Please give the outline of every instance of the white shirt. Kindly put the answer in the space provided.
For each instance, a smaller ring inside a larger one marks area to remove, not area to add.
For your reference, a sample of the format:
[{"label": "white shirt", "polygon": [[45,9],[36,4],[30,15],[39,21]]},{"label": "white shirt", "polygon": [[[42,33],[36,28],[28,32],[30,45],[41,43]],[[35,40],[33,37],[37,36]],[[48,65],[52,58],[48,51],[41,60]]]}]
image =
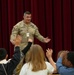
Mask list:
[{"label": "white shirt", "polygon": [[48,62],[45,62],[47,66],[47,68],[43,70],[37,71],[36,72],[32,71],[32,65],[29,65],[29,63],[24,64],[21,70],[19,75],[47,75],[48,73],[51,74],[53,73],[54,69],[52,65]]},{"label": "white shirt", "polygon": [[5,59],[4,59],[0,61],[0,64],[5,64],[11,60],[10,58],[8,61]]}]

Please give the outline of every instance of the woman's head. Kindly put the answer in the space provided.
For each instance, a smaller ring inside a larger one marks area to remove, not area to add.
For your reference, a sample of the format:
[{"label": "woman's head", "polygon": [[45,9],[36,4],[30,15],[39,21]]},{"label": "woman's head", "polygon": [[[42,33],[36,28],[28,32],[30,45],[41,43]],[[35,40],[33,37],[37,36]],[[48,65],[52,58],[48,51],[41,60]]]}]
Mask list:
[{"label": "woman's head", "polygon": [[44,69],[46,68],[45,61],[45,57],[44,52],[41,46],[36,44],[34,45],[32,45],[30,49],[26,55],[26,62],[30,62],[32,64],[33,68],[32,70],[35,71],[39,70]]}]

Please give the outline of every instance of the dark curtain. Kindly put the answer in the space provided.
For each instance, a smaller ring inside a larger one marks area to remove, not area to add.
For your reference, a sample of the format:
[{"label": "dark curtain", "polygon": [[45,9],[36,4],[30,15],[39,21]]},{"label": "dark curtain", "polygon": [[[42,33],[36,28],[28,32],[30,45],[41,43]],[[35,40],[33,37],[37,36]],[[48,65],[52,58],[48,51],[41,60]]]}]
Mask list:
[{"label": "dark curtain", "polygon": [[26,11],[30,11],[32,14],[32,22],[34,22],[37,26],[38,27],[40,32],[44,37],[45,37],[49,36],[47,37],[51,38],[51,41],[47,44],[42,43],[36,39],[35,38],[35,43],[40,44],[43,48],[45,52],[47,47],[48,49],[48,47],[53,49],[53,54],[54,59],[56,59],[58,51],[62,50],[66,50],[65,49],[70,51],[74,51],[74,45],[73,47],[74,41],[74,0],[0,0],[0,47],[6,48],[8,52],[9,56],[10,57],[11,57],[14,51],[14,47],[13,46],[10,42],[10,37],[11,31],[14,25],[18,22],[23,19],[23,13]]}]

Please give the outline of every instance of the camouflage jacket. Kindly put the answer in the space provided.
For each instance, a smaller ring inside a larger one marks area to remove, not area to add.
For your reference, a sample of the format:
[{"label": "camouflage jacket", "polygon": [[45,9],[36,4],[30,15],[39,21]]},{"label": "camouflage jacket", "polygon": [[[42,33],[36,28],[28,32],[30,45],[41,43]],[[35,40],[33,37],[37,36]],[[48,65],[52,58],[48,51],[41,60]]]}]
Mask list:
[{"label": "camouflage jacket", "polygon": [[11,40],[15,39],[18,34],[22,36],[22,41],[20,46],[21,50],[26,46],[28,42],[28,38],[31,38],[33,41],[34,43],[34,37],[35,37],[42,42],[44,42],[43,39],[44,41],[44,37],[40,34],[38,29],[36,25],[31,22],[31,23],[27,25],[28,24],[25,24],[23,20],[19,22],[13,27],[12,32],[10,37],[10,41]]}]

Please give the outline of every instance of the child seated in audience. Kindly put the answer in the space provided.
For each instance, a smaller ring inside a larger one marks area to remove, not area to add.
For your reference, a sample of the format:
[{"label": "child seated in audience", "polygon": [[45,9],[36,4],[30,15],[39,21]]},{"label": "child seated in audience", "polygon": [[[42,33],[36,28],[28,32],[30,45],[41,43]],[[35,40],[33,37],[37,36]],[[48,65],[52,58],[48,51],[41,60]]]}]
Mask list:
[{"label": "child seated in audience", "polygon": [[[59,73],[61,75],[74,75],[74,52],[64,51],[62,51],[59,55],[58,59],[55,65],[56,65],[56,69]],[[46,54],[47,52],[47,55],[48,59],[49,59],[51,54],[49,50],[47,50]],[[51,64],[53,63],[51,62],[50,62]],[[51,60],[49,60],[49,61],[50,61]]]},{"label": "child seated in audience", "polygon": [[[19,75],[48,75],[49,74],[50,75],[54,72],[55,68],[54,63],[52,63],[52,65],[48,62],[45,61],[45,57],[44,52],[41,46],[36,44],[34,45],[32,45],[30,49],[26,55],[26,59],[25,60],[26,62],[23,66],[21,70]],[[52,62],[53,62],[51,58],[50,60]]]},{"label": "child seated in audience", "polygon": [[[19,44],[20,46],[21,40],[22,38],[19,36],[18,35],[14,42],[16,43],[14,43],[15,45],[15,49],[14,54],[10,61],[8,61],[6,60],[8,55],[7,56],[7,52],[4,48],[0,48],[0,75],[12,75],[14,70],[20,61],[20,57],[21,57],[20,53],[20,49]],[[24,56],[29,49],[32,43],[32,40],[30,38],[28,44],[22,51],[22,53]]]},{"label": "child seated in audience", "polygon": [[58,59],[56,64],[57,66],[58,71],[60,75],[74,75],[74,52],[63,51],[60,55],[60,57]]}]

